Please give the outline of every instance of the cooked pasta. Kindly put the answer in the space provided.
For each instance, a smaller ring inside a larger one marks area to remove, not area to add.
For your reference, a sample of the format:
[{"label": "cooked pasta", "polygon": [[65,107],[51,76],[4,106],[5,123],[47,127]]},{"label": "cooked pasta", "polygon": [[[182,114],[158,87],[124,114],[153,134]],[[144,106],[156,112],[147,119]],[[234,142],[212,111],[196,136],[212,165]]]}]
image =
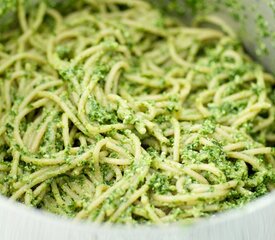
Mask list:
[{"label": "cooked pasta", "polygon": [[70,13],[62,14],[42,1],[30,11],[26,10],[23,0],[19,0],[17,10],[19,27],[0,34],[0,149],[0,192],[6,196],[30,206],[78,219],[86,219],[97,222],[132,223],[165,223],[195,219],[240,206],[270,191],[274,182],[274,154],[272,146],[275,140],[274,113],[275,94],[274,90],[275,78],[266,72],[248,56],[232,30],[219,19],[213,16],[205,16],[195,19],[192,26],[185,26],[178,20],[165,15],[145,2],[137,0],[100,0],[78,1]]}]

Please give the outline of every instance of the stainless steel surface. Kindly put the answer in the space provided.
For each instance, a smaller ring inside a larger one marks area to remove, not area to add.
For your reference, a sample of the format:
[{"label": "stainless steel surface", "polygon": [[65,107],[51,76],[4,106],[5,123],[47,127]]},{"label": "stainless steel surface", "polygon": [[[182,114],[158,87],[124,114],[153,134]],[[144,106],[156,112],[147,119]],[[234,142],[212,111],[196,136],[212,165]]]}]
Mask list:
[{"label": "stainless steel surface", "polygon": [[[97,225],[93,223],[80,223],[58,217],[29,208],[0,197],[0,240],[106,240],[128,240],[132,239],[143,240],[160,240],[164,239],[175,240],[183,239],[190,240],[257,240],[261,239],[266,240],[275,240],[275,193],[271,193],[261,198],[242,208],[229,211],[210,218],[201,220],[197,224],[188,226],[171,225],[169,226],[135,226],[137,227],[123,226]],[[275,16],[272,6],[275,6],[275,1],[259,0],[254,0],[232,1],[227,0],[221,1],[210,0],[206,2],[211,6],[216,4],[221,6],[219,11],[214,13],[222,17],[234,27],[242,39],[248,51],[268,69],[275,73]],[[239,3],[245,7],[239,14],[241,15],[241,21],[234,21],[232,17],[232,7],[228,4],[231,2]],[[261,48],[261,45],[268,50],[268,54],[259,56],[255,53]],[[265,25],[271,35],[267,36],[260,31],[259,25]],[[183,0],[178,0],[179,5],[183,4]],[[164,4],[171,2],[163,0]]]},{"label": "stainless steel surface", "polygon": [[[255,0],[246,0],[238,1],[238,0],[234,2],[239,2],[243,6],[243,10],[240,10],[239,12],[241,20],[233,20],[232,15],[228,11],[227,7],[222,7],[221,12],[217,14],[225,19],[236,31],[239,35],[247,50],[253,57],[261,63],[271,72],[275,73],[275,12],[270,5],[273,1],[273,6],[275,3],[275,1]],[[260,48],[266,48],[266,53],[256,53],[264,50]],[[262,36],[265,35],[264,31],[269,31],[269,36]]]}]

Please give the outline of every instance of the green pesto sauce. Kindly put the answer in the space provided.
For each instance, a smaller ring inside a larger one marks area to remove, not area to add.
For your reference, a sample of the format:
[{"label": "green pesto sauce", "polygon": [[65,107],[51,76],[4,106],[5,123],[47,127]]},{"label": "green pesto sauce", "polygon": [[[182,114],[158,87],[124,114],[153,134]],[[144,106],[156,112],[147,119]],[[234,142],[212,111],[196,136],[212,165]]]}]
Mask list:
[{"label": "green pesto sauce", "polygon": [[[274,182],[275,176],[272,166],[265,163],[264,156],[258,156],[257,160],[266,168],[263,172],[257,173],[255,169],[250,169],[241,161],[228,158],[223,148],[229,143],[225,139],[221,140],[214,137],[215,132],[220,125],[225,123],[229,125],[226,117],[233,119],[247,107],[248,101],[243,99],[236,101],[225,101],[221,104],[209,103],[205,104],[209,111],[211,116],[195,122],[190,121],[191,124],[200,124],[197,138],[193,139],[190,144],[180,145],[180,160],[183,164],[212,164],[219,168],[225,176],[216,177],[211,173],[202,171],[201,175],[212,184],[220,184],[230,180],[235,180],[246,183],[245,187],[250,190],[252,194],[242,195],[237,190],[231,190],[223,201],[218,202],[221,210],[243,205],[249,201],[268,192],[267,184]],[[131,126],[135,130],[115,130],[93,136],[93,141],[88,148],[81,146],[80,140],[74,142],[74,147],[79,147],[76,157],[93,148],[96,143],[107,136],[111,137],[118,133],[127,137],[131,131],[141,139],[142,148],[146,149],[146,154],[142,152],[140,158],[129,166],[121,169],[125,178],[130,181],[137,175],[139,181],[126,189],[116,189],[101,206],[101,210],[96,210],[88,217],[93,221],[100,215],[100,211],[110,212],[126,202],[125,193],[133,194],[140,184],[144,182],[145,176],[140,175],[152,165],[165,162],[166,157],[160,154],[160,147],[147,146],[142,140],[153,140],[157,138],[153,134],[154,128],[144,134],[137,131],[135,127],[146,128],[141,116],[147,111],[140,110],[140,115],[135,114],[135,110],[127,105],[127,101],[123,100],[117,104],[104,105],[99,103],[94,96],[89,96],[85,108],[88,121],[96,126],[120,123]],[[246,63],[230,71],[225,66],[234,63],[234,59],[226,57],[222,60],[220,56],[228,50],[241,50],[241,44],[237,40],[233,40],[221,45],[221,50],[217,50],[213,45],[206,45],[199,54],[198,65],[212,67],[212,73],[207,76],[198,72],[194,80],[195,90],[191,92],[185,103],[187,107],[193,103],[207,86],[208,82],[218,74],[225,73],[229,75],[227,79],[228,86],[223,93],[228,96],[248,89],[252,91],[255,96],[259,97],[266,88],[255,83],[250,85],[243,81],[244,74],[256,68],[256,63]],[[41,122],[33,131],[37,131],[45,123],[47,116],[53,116],[42,139],[36,157],[50,158],[52,153],[65,150],[65,163],[70,166],[74,159],[69,153],[71,146],[64,149],[61,126],[62,122],[62,112],[56,111],[50,108]],[[89,70],[92,76],[91,80],[102,86],[113,64],[123,57],[115,52],[120,48],[118,42],[111,40],[107,40],[102,43],[105,57],[112,60],[99,62]],[[151,169],[151,176],[148,182],[149,194],[172,195],[176,192],[174,175]],[[77,167],[86,167],[86,172],[76,169],[68,176],[60,176],[61,194],[65,194],[65,188],[74,183],[84,188],[87,174],[95,175],[96,165],[89,159],[78,163]],[[157,114],[152,120],[153,124],[160,126],[163,131],[171,129],[171,119],[179,114],[182,106],[178,105],[180,97],[176,94],[167,99],[168,103],[162,110],[161,114]],[[261,117],[265,118],[266,112],[262,111],[257,118],[247,122],[239,127],[238,131],[235,135],[231,136],[235,143],[243,141],[248,142],[244,150],[263,146],[252,140],[261,141],[261,136],[253,136],[253,128]],[[62,101],[66,103],[70,101],[70,93],[78,90],[72,79],[80,83],[85,73],[81,64],[77,66],[59,69],[59,76],[66,85],[68,92],[60,97]],[[187,210],[172,206],[169,213],[172,220],[183,218],[208,216],[207,212],[203,211],[208,204],[216,203],[215,199],[207,202],[205,198],[198,198],[198,205]],[[59,209],[52,208],[51,211],[60,214],[64,213],[73,218],[82,208],[86,208],[91,200],[88,193],[83,195],[78,202],[68,198],[66,207]],[[17,179],[25,183],[31,183],[29,175],[41,169],[33,164],[22,162],[20,168],[22,179]],[[128,83],[122,76],[121,85],[129,93],[137,96],[141,93],[151,94],[151,88],[139,88],[138,84]],[[66,61],[72,58],[76,55],[68,44],[56,46],[55,51],[59,58]],[[188,0],[186,4],[195,15],[202,11],[213,11],[212,7],[208,9],[205,1],[201,0],[193,1]],[[259,29],[259,37],[268,38],[271,34],[267,22],[263,16],[257,14],[257,25]],[[99,166],[103,177],[103,183],[110,187],[115,183],[113,177],[108,178],[113,169],[109,164],[103,163]],[[14,124],[6,122],[6,133],[9,145],[24,154],[25,150],[20,148],[13,138]],[[224,2],[235,19],[240,21],[241,17],[237,12],[243,8],[238,3],[238,1],[228,1]],[[4,166],[9,167],[12,156],[8,145],[0,145],[0,153],[8,152],[0,161]],[[170,11],[176,11],[180,14],[188,14],[179,2],[173,0],[165,7]],[[18,114],[17,108],[24,99],[19,96],[14,99],[14,106],[9,112],[9,117],[13,122]],[[129,73],[138,72],[143,61],[143,56],[131,60],[132,68]],[[128,222],[131,213],[136,206],[129,206],[117,222]],[[165,19],[160,12],[153,25],[159,29],[165,29]],[[2,15],[14,7],[14,3],[10,1],[3,1]],[[191,185],[198,182],[187,176],[185,184],[187,193],[191,193]],[[28,123],[28,117],[21,122],[19,132],[25,132],[32,123]],[[172,148],[175,143],[174,137],[168,134],[166,146]],[[9,176],[0,177],[0,184],[10,183],[14,181]],[[165,90],[167,83],[164,78],[158,78],[159,88]],[[275,103],[275,95],[273,89],[268,85],[270,98]],[[67,1],[62,7],[65,12],[70,7],[71,1]],[[146,73],[142,75],[149,81],[153,78],[153,74]],[[39,68],[30,64],[27,70],[34,72]],[[181,127],[181,134],[191,133],[188,128]],[[113,158],[121,157],[115,151],[107,156]],[[210,142],[210,145],[204,145],[199,141],[203,138]],[[135,44],[129,40],[127,47],[132,50]],[[128,138],[120,140],[121,146],[129,142]],[[6,195],[10,195],[11,188],[1,192]],[[47,197],[54,200],[54,193],[50,192]],[[50,186],[55,179],[51,178],[46,183]],[[154,107],[157,103],[153,101],[147,101]],[[47,92],[54,92],[58,88],[51,88]],[[261,50],[266,49],[265,45],[260,45]],[[85,133],[77,132],[79,138]],[[214,188],[210,187],[208,192],[214,192]],[[267,130],[274,132],[273,126]],[[32,109],[33,105],[29,103],[28,108]],[[51,6],[60,7],[52,2]],[[170,67],[163,67],[168,72]],[[160,39],[156,38],[159,43],[163,44]],[[44,78],[41,83],[48,82]],[[126,149],[124,153],[131,154]],[[76,3],[75,8],[80,7]],[[248,137],[247,132],[252,138]],[[31,203],[36,206],[35,202]]]}]

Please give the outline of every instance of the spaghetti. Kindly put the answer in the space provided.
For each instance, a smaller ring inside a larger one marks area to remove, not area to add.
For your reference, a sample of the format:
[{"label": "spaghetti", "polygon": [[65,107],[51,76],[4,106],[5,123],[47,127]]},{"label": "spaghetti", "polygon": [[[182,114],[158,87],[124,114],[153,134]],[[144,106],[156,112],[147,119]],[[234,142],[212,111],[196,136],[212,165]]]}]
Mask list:
[{"label": "spaghetti", "polygon": [[1,34],[0,39],[0,113],[0,190],[2,194],[31,206],[79,219],[87,219],[98,222],[135,223],[164,223],[198,218],[244,204],[268,192],[274,182],[274,153],[271,147],[275,140],[274,115],[274,89],[275,79],[247,56],[232,30],[219,19],[212,16],[201,17],[195,20],[192,27],[186,27],[176,20],[166,16],[142,0],[91,0],[79,3],[70,14],[62,15],[42,2],[30,12],[26,12],[23,0],[18,2],[18,16],[20,28]]}]

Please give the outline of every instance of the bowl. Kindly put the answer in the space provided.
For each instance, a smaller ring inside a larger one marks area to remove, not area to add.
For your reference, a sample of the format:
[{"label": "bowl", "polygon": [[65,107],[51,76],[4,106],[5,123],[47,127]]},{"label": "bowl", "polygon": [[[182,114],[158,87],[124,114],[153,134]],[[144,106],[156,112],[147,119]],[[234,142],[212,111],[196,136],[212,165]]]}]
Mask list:
[{"label": "bowl", "polygon": [[[136,226],[99,224],[83,222],[78,222],[27,207],[19,203],[13,202],[5,198],[0,196],[0,239],[3,240],[79,240],[128,240],[132,239],[143,240],[160,240],[164,239],[177,240],[183,239],[194,240],[198,240],[202,239],[207,240],[256,240],[260,239],[271,240],[275,239],[275,191],[267,195],[260,198],[241,208],[235,209],[200,220],[193,224],[187,225],[174,224],[161,226],[147,225]],[[275,1],[244,0],[240,1],[236,0],[164,0],[151,0],[151,2],[159,7],[164,9],[170,14],[188,21],[194,16],[200,14],[213,14],[222,17],[237,33],[243,42],[247,51],[269,71],[275,73]],[[0,18],[0,35],[2,26],[11,22],[13,18],[12,7]],[[29,4],[36,4],[34,1]]]}]

